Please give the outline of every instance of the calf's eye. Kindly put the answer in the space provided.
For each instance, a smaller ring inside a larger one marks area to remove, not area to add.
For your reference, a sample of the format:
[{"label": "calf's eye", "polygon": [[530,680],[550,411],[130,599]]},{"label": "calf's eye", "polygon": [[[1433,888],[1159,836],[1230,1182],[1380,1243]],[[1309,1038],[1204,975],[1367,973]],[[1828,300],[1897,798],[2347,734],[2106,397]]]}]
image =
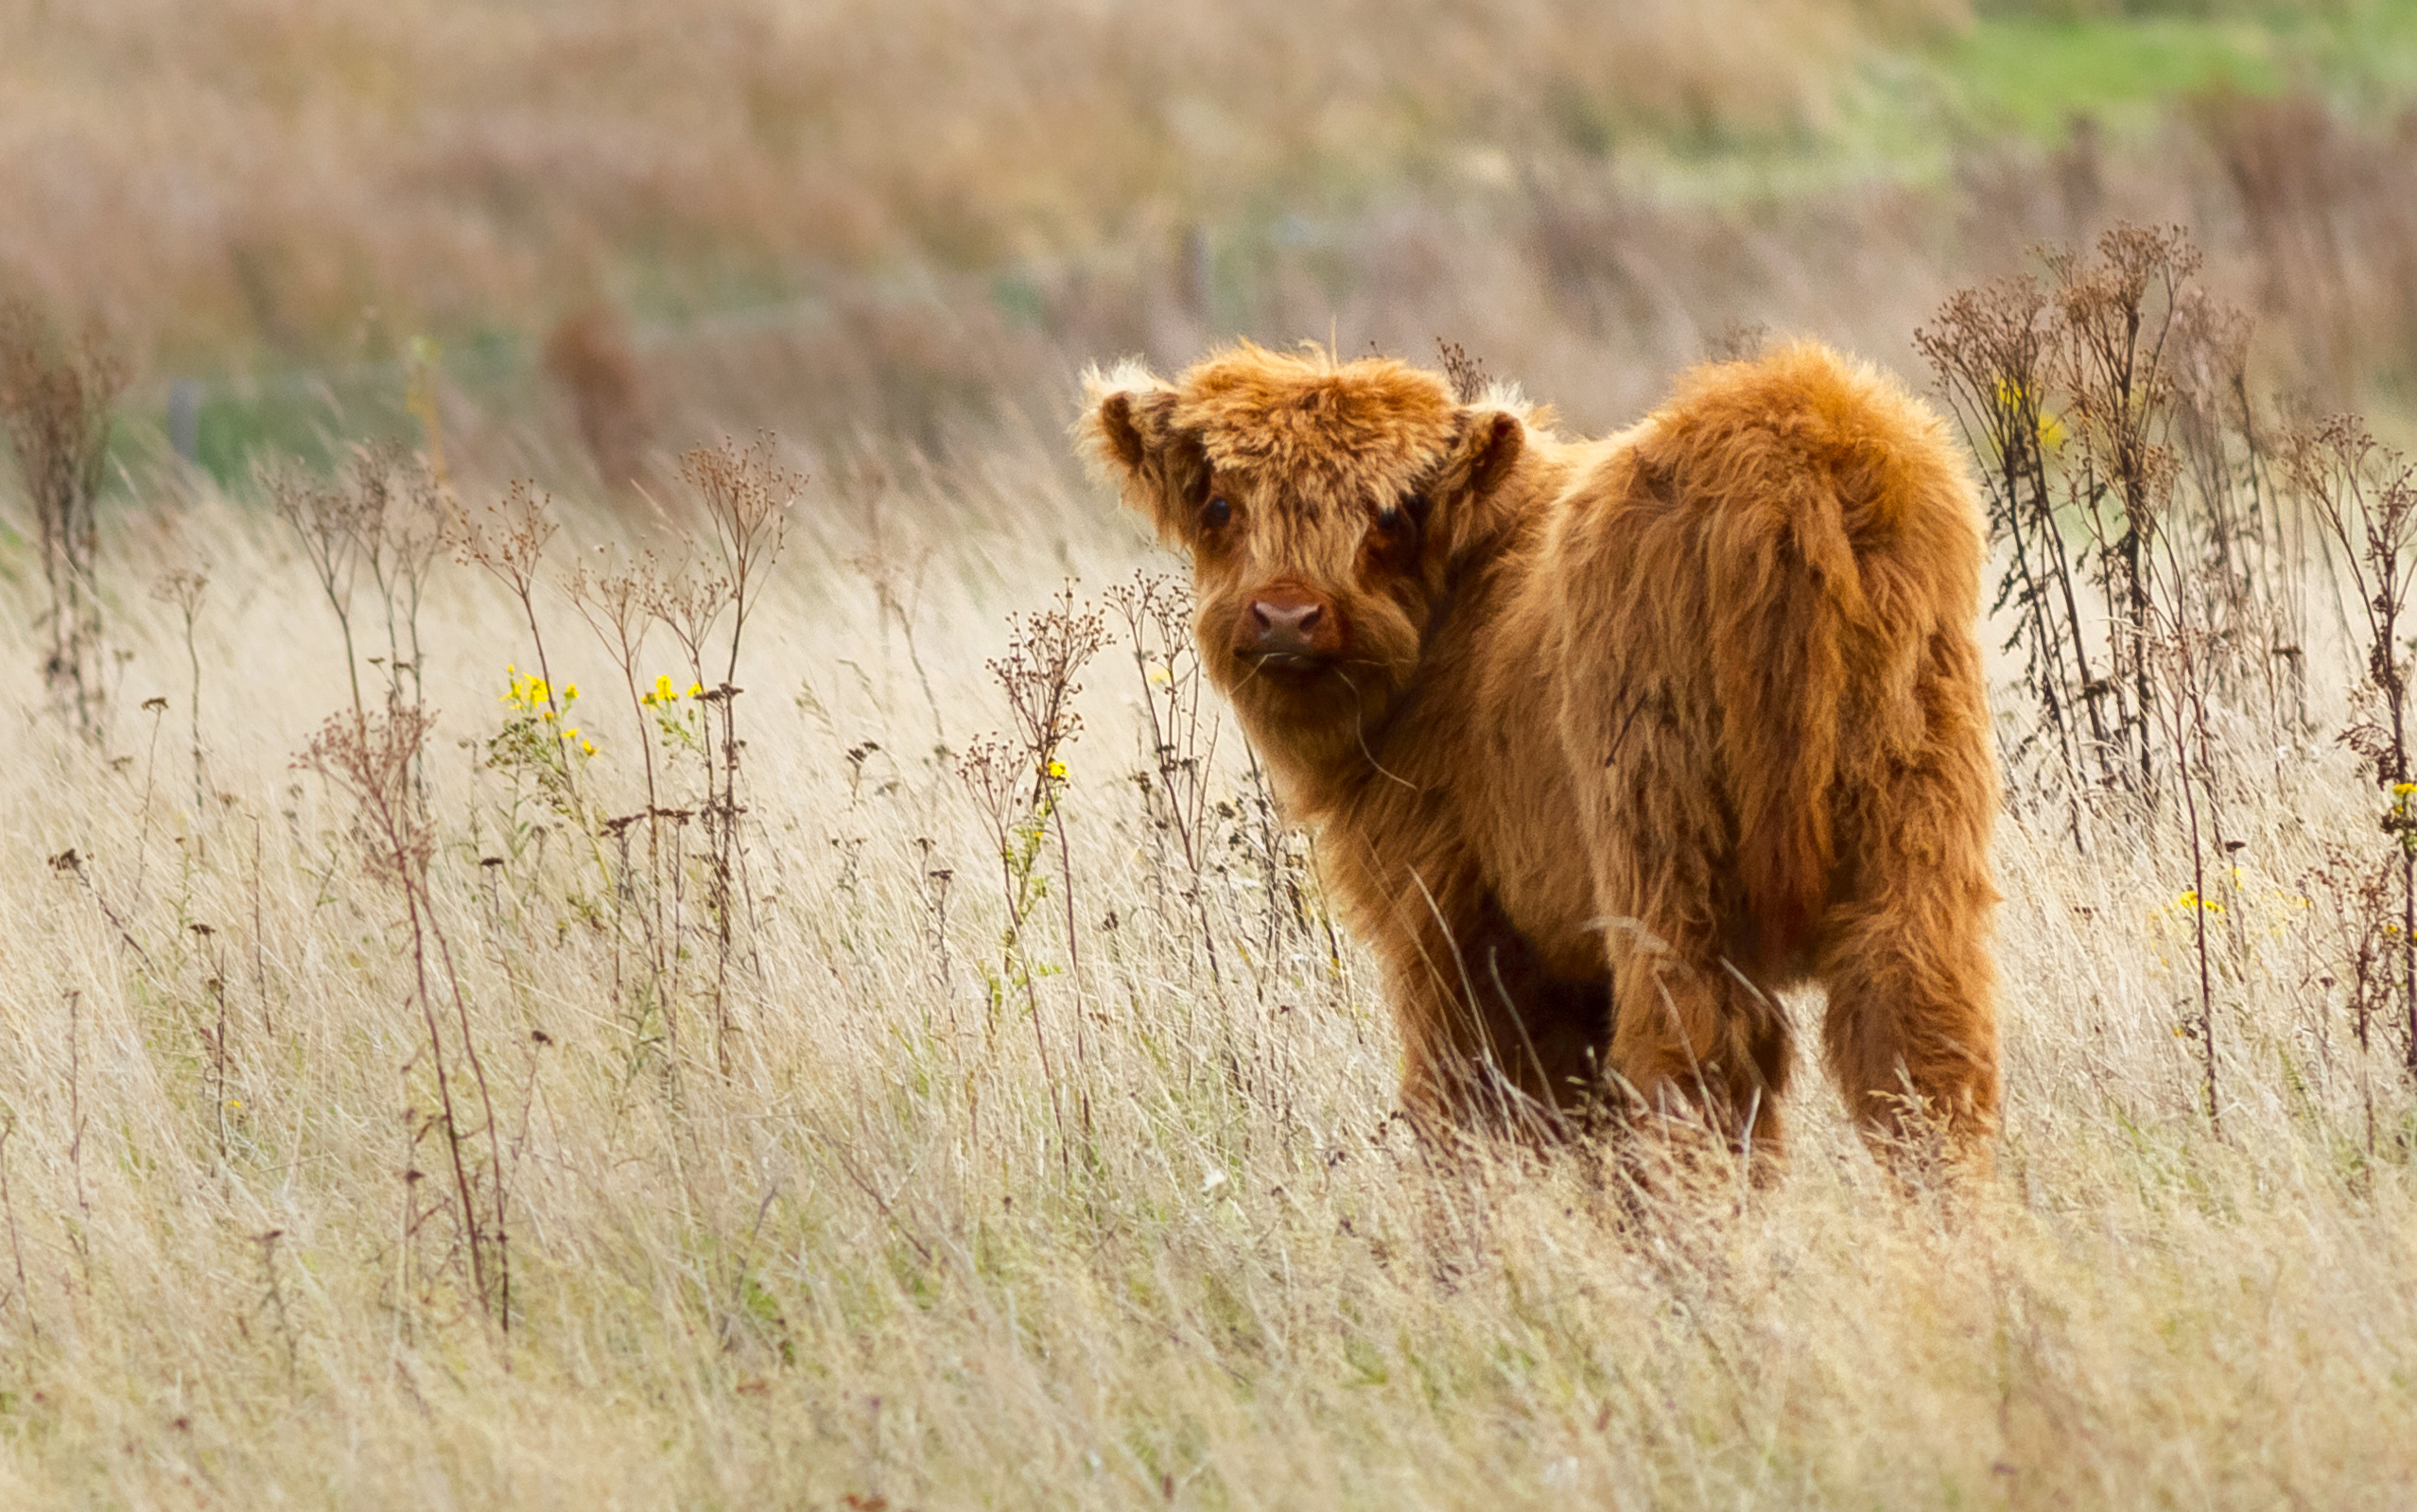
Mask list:
[{"label": "calf's eye", "polygon": [[1403,513],[1398,506],[1387,506],[1380,510],[1377,516],[1377,524],[1380,529],[1389,532],[1398,530],[1403,523]]},{"label": "calf's eye", "polygon": [[1221,529],[1229,522],[1232,511],[1229,502],[1222,495],[1211,497],[1204,508],[1202,517],[1205,526],[1211,530]]}]

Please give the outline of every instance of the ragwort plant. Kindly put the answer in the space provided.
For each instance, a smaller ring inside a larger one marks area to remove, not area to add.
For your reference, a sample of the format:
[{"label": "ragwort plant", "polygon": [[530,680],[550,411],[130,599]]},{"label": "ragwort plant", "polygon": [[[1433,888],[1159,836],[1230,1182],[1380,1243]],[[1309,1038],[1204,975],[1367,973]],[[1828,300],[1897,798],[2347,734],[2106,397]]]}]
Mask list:
[{"label": "ragwort plant", "polygon": [[[458,1260],[474,1306],[508,1332],[513,1313],[508,1178],[501,1124],[452,941],[442,923],[433,874],[439,841],[424,764],[434,716],[426,704],[419,617],[429,578],[456,511],[432,470],[391,448],[358,448],[343,479],[324,483],[290,466],[267,472],[266,481],[339,627],[352,709],[330,716],[295,762],[325,778],[351,805],[350,833],[367,873],[399,900],[412,969],[411,996],[425,1037],[405,1069],[404,1208],[396,1243],[407,1273],[397,1304],[406,1310],[427,1303]],[[356,628],[364,575],[386,652],[366,657],[384,681],[375,708],[363,695]],[[443,1201],[424,1201],[419,1151],[432,1138],[442,1155]],[[428,1263],[425,1225],[450,1213],[453,1240]]]},{"label": "ragwort plant", "polygon": [[[2341,415],[2294,438],[2289,449],[2289,471],[2339,555],[2339,565],[2358,609],[2354,644],[2362,660],[2350,723],[2339,739],[2358,756],[2381,791],[2385,864],[2399,874],[2400,917],[2394,933],[2401,986],[2405,1068],[2417,1082],[2417,771],[2412,771],[2409,697],[2412,665],[2406,630],[2411,588],[2417,584],[2417,462],[2377,443],[2361,421]],[[2360,1042],[2366,1034],[2367,1007],[2360,996]]]},{"label": "ragwort plant", "polygon": [[1211,708],[1204,708],[1207,683],[1191,624],[1193,597],[1188,584],[1170,575],[1137,571],[1130,582],[1110,587],[1105,598],[1122,625],[1139,683],[1146,765],[1133,774],[1152,843],[1154,902],[1164,912],[1174,860],[1181,869],[1174,888],[1192,925],[1211,992],[1222,996],[1225,982],[1208,907],[1210,785],[1220,725]]},{"label": "ragwort plant", "polygon": [[1000,943],[1000,968],[989,982],[989,1018],[994,1024],[1009,987],[1020,987],[1048,1081],[1064,1169],[1070,1177],[1072,1154],[1049,1044],[1037,978],[1049,972],[1031,954],[1032,925],[1050,886],[1039,862],[1050,837],[1056,839],[1068,962],[1074,997],[1072,1081],[1087,1164],[1093,1123],[1077,905],[1064,802],[1071,775],[1064,756],[1083,723],[1073,705],[1082,688],[1080,673],[1107,642],[1104,618],[1096,609],[1078,608],[1069,582],[1047,610],[1011,617],[1007,651],[985,665],[1005,696],[1013,722],[1009,738],[983,737],[972,741],[958,761],[958,773],[988,822],[999,860],[1002,897],[1009,916]]},{"label": "ragwort plant", "polygon": [[190,674],[188,720],[195,814],[198,819],[204,811],[206,770],[200,722],[201,688],[201,665],[196,637],[198,622],[209,583],[209,567],[205,561],[196,565],[172,569],[153,584],[152,595],[156,600],[174,606],[179,612]]},{"label": "ragwort plant", "polygon": [[104,474],[113,408],[130,377],[129,365],[115,343],[96,322],[69,337],[27,299],[0,301],[0,421],[34,513],[47,602],[43,617],[43,685],[55,710],[86,740],[99,743],[105,736],[106,672],[95,504]]},{"label": "ragwort plant", "polygon": [[[406,1206],[397,1244],[406,1258],[426,1254],[422,1228],[442,1210],[452,1214],[455,1242],[445,1253],[461,1258],[474,1303],[507,1332],[512,1323],[509,1197],[502,1129],[451,940],[439,919],[431,871],[439,841],[416,780],[431,718],[409,706],[361,719],[332,715],[297,760],[339,788],[355,804],[355,832],[367,874],[392,892],[401,906],[411,967],[411,997],[426,1038],[405,1068]],[[420,1148],[432,1136],[443,1168],[444,1203],[425,1205],[418,1199]],[[415,1292],[408,1284],[401,1303],[411,1306]],[[433,1278],[423,1260],[419,1279]]]},{"label": "ragwort plant", "polygon": [[[2122,226],[2102,235],[2090,254],[2064,247],[2043,252],[2048,282],[2021,276],[1956,293],[1916,338],[1977,461],[1991,535],[2005,564],[1996,598],[2032,708],[2005,742],[2017,807],[2056,813],[2082,854],[2139,835],[2156,855],[2171,834],[2186,865],[2195,1004],[2181,1032],[2197,1042],[2202,1111],[2220,1121],[2217,998],[2243,982],[2238,852],[2226,811],[2251,781],[2243,764],[2261,747],[2274,782],[2287,781],[2290,753],[2307,748],[2307,600],[2330,585],[2358,604],[2361,710],[2344,739],[2376,774],[2404,907],[2393,941],[2417,923],[2417,830],[2404,714],[2408,672],[2397,647],[2411,572],[2407,470],[2352,422],[2336,422],[2276,451],[2249,380],[2250,323],[2196,285],[2200,257],[2180,229]],[[2408,1043],[2417,1048],[2417,963],[2396,944]],[[2340,962],[2327,979],[2367,982],[2373,962]],[[2355,988],[2362,1050],[2371,1011],[2363,984]]]},{"label": "ragwort plant", "polygon": [[2152,646],[2158,604],[2157,549],[2180,466],[2166,438],[2176,383],[2168,348],[2176,337],[2183,293],[2201,260],[2182,229],[2120,226],[2101,235],[2095,259],[2067,247],[2044,253],[2056,286],[2058,377],[2066,399],[2072,441],[2063,474],[2068,509],[2082,521],[2090,540],[2094,577],[2104,598],[2109,633],[2108,682],[2116,753],[2136,776],[2135,793],[2154,806],[2157,787],[2153,750],[2157,698]]},{"label": "ragwort plant", "polygon": [[[365,728],[373,709],[362,690],[360,666],[371,665],[384,683],[378,702],[390,717],[405,709],[426,714],[419,615],[427,582],[455,511],[449,495],[426,465],[391,446],[360,446],[339,479],[322,480],[289,463],[263,468],[262,480],[298,543],[339,625],[356,723]],[[362,607],[356,598],[365,585],[374,594],[372,632],[383,631],[384,652],[367,654],[358,640]],[[413,748],[413,791],[425,792],[420,753]]]},{"label": "ragwort plant", "polygon": [[[2092,252],[2051,247],[2041,253],[2049,280],[2022,274],[1955,293],[1915,338],[1977,461],[1991,535],[2004,563],[1992,608],[2008,616],[2007,650],[2020,656],[2034,716],[2005,743],[2020,790],[2060,808],[2077,846],[2088,850],[2095,819],[2113,799],[2156,809],[2160,795],[2163,672],[2189,668],[2238,706],[2253,686],[2289,733],[2304,704],[2305,534],[2287,491],[2280,490],[2247,374],[2248,322],[2196,286],[2200,255],[2180,229],[2120,225],[2100,237]],[[2184,626],[2207,632],[2205,655],[2176,659],[2158,648]]]},{"label": "ragwort plant", "polygon": [[[682,459],[682,474],[698,495],[697,526],[711,539],[714,564],[664,567],[653,551],[597,549],[600,562],[578,561],[558,578],[561,594],[592,633],[618,675],[635,739],[642,804],[615,814],[597,736],[577,709],[578,685],[555,680],[538,600],[545,550],[558,530],[548,500],[519,483],[479,518],[457,513],[451,534],[461,559],[480,565],[504,585],[519,609],[539,670],[508,666],[503,724],[487,741],[487,765],[515,785],[502,822],[518,853],[527,836],[547,833],[521,819],[517,795],[525,786],[575,838],[576,865],[565,883],[571,914],[602,928],[612,940],[613,996],[629,1028],[633,1076],[661,1049],[661,1072],[677,1076],[694,945],[693,901],[700,898],[714,962],[704,1004],[717,1071],[730,1075],[737,1031],[731,999],[753,886],[747,876],[738,675],[747,624],[759,606],[785,543],[788,515],[806,480],[776,464],[774,437],[748,447],[700,448]],[[655,670],[647,648],[659,630],[677,645],[679,673]],[[598,887],[592,897],[579,878],[591,865]],[[702,852],[689,846],[691,825],[706,836]]]},{"label": "ragwort plant", "polygon": [[1031,773],[1026,754],[992,734],[972,739],[958,757],[956,772],[988,826],[999,868],[1005,921],[998,941],[999,962],[996,970],[983,962],[985,1051],[996,1035],[1011,992],[1019,993],[1032,1026],[1064,1173],[1071,1176],[1072,1156],[1060,1088],[1061,1074],[1052,1052],[1037,981],[1055,969],[1034,959],[1030,938],[1032,922],[1046,894],[1046,878],[1038,871],[1048,821],[1041,777]]},{"label": "ragwort plant", "polygon": [[2006,547],[2006,563],[1992,608],[2016,612],[2006,649],[2022,655],[2024,679],[2038,704],[2039,721],[2013,742],[2008,756],[2020,771],[2043,744],[2051,748],[2077,846],[2083,842],[2082,791],[2086,782],[2112,789],[2116,781],[2103,701],[2107,687],[2094,669],[2093,650],[2075,585],[2075,565],[2047,477],[2047,457],[2063,443],[2062,426],[2043,408],[2048,380],[2048,301],[2035,278],[2024,275],[1956,292],[1915,337],[1975,456],[1992,533]]},{"label": "ragwort plant", "polygon": [[1081,672],[1108,642],[1104,617],[1096,608],[1077,607],[1070,582],[1062,586],[1054,603],[1046,610],[1013,617],[1006,653],[987,664],[1011,710],[1015,737],[1032,774],[1032,820],[1054,833],[1059,856],[1059,878],[1070,982],[1075,997],[1075,1072],[1087,1142],[1092,1132],[1085,996],[1075,881],[1063,797],[1071,778],[1064,756],[1083,724],[1073,704],[1082,690]]},{"label": "ragwort plant", "polygon": [[[656,581],[652,553],[640,553],[635,560],[610,564],[593,572],[582,562],[564,580],[563,590],[617,670],[638,737],[644,803],[637,809],[596,821],[614,859],[609,893],[613,907],[613,992],[630,1028],[632,1075],[642,1069],[658,1041],[668,1052],[660,1067],[667,1076],[676,1076],[681,1047],[678,1007],[672,997],[677,948],[668,871],[678,863],[670,852],[678,836],[666,834],[666,824],[689,814],[665,802],[641,665],[645,643],[655,623],[652,604]],[[635,976],[624,970],[625,950],[634,929],[640,970]],[[643,870],[633,854],[632,830],[643,826]]]},{"label": "ragwort plant", "polygon": [[[507,730],[519,726],[501,752],[491,742],[491,756],[501,756],[512,770],[530,772],[548,807],[565,820],[583,822],[572,745],[564,732],[573,727],[558,699],[536,600],[543,553],[559,530],[549,495],[540,495],[527,482],[513,482],[501,501],[488,505],[478,516],[459,510],[450,517],[450,537],[460,563],[478,565],[496,579],[511,595],[527,628],[537,667],[533,690],[514,667],[505,669],[513,685],[505,701],[515,704],[519,717],[507,722]],[[537,720],[524,694],[534,690],[541,696],[550,719]],[[576,685],[565,685],[570,697],[576,698]]]},{"label": "ragwort plant", "polygon": [[[557,942],[582,919],[609,937],[613,996],[629,1029],[631,1076],[653,1060],[676,1105],[689,984],[682,965],[695,951],[691,876],[702,884],[717,964],[706,997],[719,1069],[730,1071],[736,898],[743,889],[741,727],[733,709],[745,627],[770,583],[800,478],[772,466],[770,437],[755,448],[693,454],[690,466],[723,569],[665,574],[647,551],[565,575],[562,591],[617,669],[635,730],[642,808],[616,816],[605,803],[608,754],[582,721],[579,685],[555,678],[541,603],[545,553],[557,530],[548,502],[523,484],[476,516],[457,507],[426,470],[391,452],[359,451],[345,477],[330,484],[290,468],[268,474],[270,487],[339,628],[352,708],[330,718],[298,760],[345,797],[349,833],[368,872],[398,900],[423,1039],[407,1068],[406,1197],[398,1236],[404,1306],[424,1310],[453,1267],[480,1309],[507,1330],[513,1321],[510,1173],[506,1132],[453,939],[438,901],[445,859],[455,853],[427,801],[424,763],[434,717],[425,704],[417,618],[439,546],[493,575],[516,603],[537,671],[506,665],[502,718],[479,744],[480,765],[511,784],[500,817],[507,855],[478,855],[476,814],[469,850],[508,982],[525,981],[525,966],[506,938],[525,918],[530,887],[556,887],[566,909]],[[687,677],[646,673],[646,646],[658,626],[679,643]],[[214,969],[217,1083],[225,1087],[224,971]],[[713,843],[693,854],[683,837],[703,815]],[[541,1032],[531,1038],[524,1105],[532,1095]],[[442,1177],[433,1189],[419,1152],[433,1146]],[[364,663],[383,673],[382,698],[363,686]],[[363,630],[384,641],[386,655],[360,655]],[[447,1238],[432,1243],[429,1223],[443,1217]],[[549,865],[548,835],[567,835]],[[605,907],[586,903],[590,876]]]}]

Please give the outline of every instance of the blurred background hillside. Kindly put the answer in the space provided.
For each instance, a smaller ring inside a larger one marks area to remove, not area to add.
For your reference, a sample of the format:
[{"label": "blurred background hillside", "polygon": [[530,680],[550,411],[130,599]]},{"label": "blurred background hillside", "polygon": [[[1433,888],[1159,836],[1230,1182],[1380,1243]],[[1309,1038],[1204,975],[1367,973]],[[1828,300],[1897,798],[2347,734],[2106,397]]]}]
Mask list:
[{"label": "blurred background hillside", "polygon": [[266,451],[325,457],[339,436],[421,434],[407,396],[432,396],[461,464],[590,487],[720,427],[771,426],[804,444],[940,447],[970,423],[1055,424],[1081,363],[1138,352],[1169,366],[1234,333],[1425,356],[1444,336],[1591,426],[1633,414],[1675,367],[1765,327],[1825,334],[1911,372],[1910,334],[1948,288],[2017,265],[2035,242],[2085,238],[2116,218],[2187,223],[2210,253],[2210,283],[2258,316],[2269,375],[2312,403],[2393,408],[2417,371],[2417,3],[2061,0],[1347,0],[1330,7],[1251,0],[1176,8],[1118,0],[705,0],[671,8],[626,0],[0,1],[0,285],[113,331],[139,373],[116,447],[122,459],[183,453],[232,484]]}]

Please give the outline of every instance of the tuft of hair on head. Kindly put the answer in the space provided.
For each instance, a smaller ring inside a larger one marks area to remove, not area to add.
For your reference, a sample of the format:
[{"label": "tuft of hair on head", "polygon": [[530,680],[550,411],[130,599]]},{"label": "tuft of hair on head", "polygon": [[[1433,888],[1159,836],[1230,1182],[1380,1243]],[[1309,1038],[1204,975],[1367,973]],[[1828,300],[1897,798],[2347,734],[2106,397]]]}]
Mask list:
[{"label": "tuft of hair on head", "polygon": [[1542,432],[1551,430],[1559,418],[1552,407],[1536,403],[1528,398],[1520,384],[1508,379],[1491,378],[1468,407],[1481,410],[1490,409],[1504,411],[1514,416],[1529,430]]},{"label": "tuft of hair on head", "polygon": [[1129,356],[1104,370],[1096,364],[1087,366],[1080,378],[1081,404],[1070,429],[1078,451],[1094,478],[1124,488],[1140,460],[1139,449],[1139,434],[1132,412],[1136,398],[1166,394],[1171,401],[1174,391],[1171,386],[1152,373],[1140,359]]},{"label": "tuft of hair on head", "polygon": [[1152,521],[1160,539],[1171,545],[1180,540],[1181,500],[1206,482],[1206,463],[1196,441],[1188,441],[1174,426],[1178,391],[1130,358],[1106,371],[1087,369],[1083,377],[1083,408],[1073,426],[1076,446],[1093,477],[1115,487],[1123,505]]},{"label": "tuft of hair on head", "polygon": [[1126,356],[1104,369],[1096,363],[1087,365],[1080,377],[1081,390],[1087,406],[1093,406],[1110,392],[1168,389],[1169,385],[1154,374],[1142,359],[1137,356]]}]

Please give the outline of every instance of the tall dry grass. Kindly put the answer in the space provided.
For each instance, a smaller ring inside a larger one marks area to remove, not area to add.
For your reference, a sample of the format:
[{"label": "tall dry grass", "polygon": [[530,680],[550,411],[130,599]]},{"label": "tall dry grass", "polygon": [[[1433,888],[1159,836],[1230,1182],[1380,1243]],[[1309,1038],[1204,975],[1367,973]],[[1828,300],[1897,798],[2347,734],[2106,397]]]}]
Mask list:
[{"label": "tall dry grass", "polygon": [[[125,672],[99,754],[50,719],[12,721],[0,816],[9,1059],[0,1078],[0,1488],[13,1504],[1117,1506],[2401,1504],[2417,1465],[2411,1088],[2398,1008],[2404,794],[2342,729],[2373,722],[2380,683],[2345,571],[2373,511],[2318,454],[2261,475],[2234,419],[2188,434],[2180,345],[2152,430],[2074,365],[2123,298],[2172,303],[2107,286],[2099,253],[2078,257],[2018,432],[2067,426],[2050,478],[2128,445],[2171,448],[2139,495],[2084,494],[2111,546],[2145,531],[2151,614],[2128,626],[2121,590],[2076,631],[2155,678],[2140,721],[2158,796],[2025,763],[1999,837],[2008,1090],[1998,1177],[1955,1199],[1900,1190],[1813,1091],[1782,1183],[1636,1181],[1617,1146],[1436,1164],[1393,1115],[1397,1043],[1365,961],[1325,918],[1313,848],[1284,829],[1184,648],[1182,616],[1138,530],[1069,478],[1055,437],[1005,438],[956,465],[722,447],[656,491],[661,524],[459,479],[448,493],[391,455],[284,487],[285,519],[214,494],[114,522],[105,552]],[[2205,639],[2230,565],[2247,559],[2309,602],[2298,686],[2175,670],[2174,647],[2246,670],[2267,641]],[[2244,479],[2341,511],[2344,556],[2255,557],[2286,516],[2234,513],[2234,557],[2208,556],[2213,503]],[[1997,669],[2007,745],[2035,751],[2047,715],[2017,646]],[[0,656],[19,707],[35,708],[40,647],[19,627]],[[1985,351],[1972,360],[1982,421],[2004,421]]]}]

